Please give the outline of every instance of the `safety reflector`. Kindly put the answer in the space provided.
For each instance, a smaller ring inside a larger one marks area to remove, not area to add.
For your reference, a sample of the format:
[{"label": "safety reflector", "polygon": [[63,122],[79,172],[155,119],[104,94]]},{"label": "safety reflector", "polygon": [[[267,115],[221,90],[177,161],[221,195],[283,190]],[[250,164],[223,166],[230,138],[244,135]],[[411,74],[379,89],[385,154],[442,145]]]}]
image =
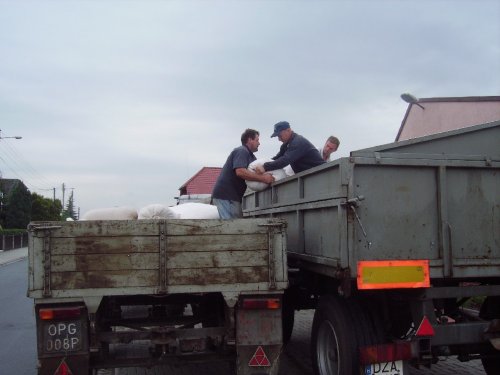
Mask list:
[{"label": "safety reflector", "polygon": [[407,288],[421,288],[430,286],[429,269],[429,260],[385,260],[383,261],[362,261],[358,262],[357,277],[357,281],[358,289],[384,289]]},{"label": "safety reflector", "polygon": [[64,308],[41,308],[39,311],[39,316],[41,320],[65,319],[73,319],[81,317],[81,307],[66,307]]},{"label": "safety reflector", "polygon": [[242,301],[241,307],[248,310],[263,309],[274,310],[281,309],[281,304],[279,298],[244,298]]},{"label": "safety reflector", "polygon": [[73,374],[66,362],[65,359],[63,359],[60,364],[59,366],[54,373],[54,375],[73,375]]},{"label": "safety reflector", "polygon": [[255,353],[248,363],[248,366],[253,367],[268,367],[270,366],[270,362],[261,346],[258,346],[258,347]]},{"label": "safety reflector", "polygon": [[[413,354],[411,342],[405,341],[401,341],[396,343],[384,344],[360,348],[360,364],[366,365],[375,363],[392,362],[399,360],[409,360],[414,356]],[[381,371],[382,373],[386,371]]]},{"label": "safety reflector", "polygon": [[431,324],[426,316],[424,316],[415,334],[415,335],[420,337],[425,336],[434,336],[435,332]]}]

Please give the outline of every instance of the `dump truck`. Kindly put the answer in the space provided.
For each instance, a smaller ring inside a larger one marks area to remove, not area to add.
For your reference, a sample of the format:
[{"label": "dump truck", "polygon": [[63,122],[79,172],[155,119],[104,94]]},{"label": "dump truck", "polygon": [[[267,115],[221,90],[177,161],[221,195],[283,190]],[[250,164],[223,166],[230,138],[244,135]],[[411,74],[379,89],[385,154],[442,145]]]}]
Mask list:
[{"label": "dump truck", "polygon": [[312,327],[311,352],[314,375],[382,374],[387,375],[409,375],[409,366],[431,366],[441,359],[456,355],[460,361],[481,360],[487,375],[500,375],[500,121],[489,123],[351,152],[349,157],[344,157],[276,182],[264,191],[247,193],[243,198],[244,216],[251,218],[278,218],[286,221],[287,250],[290,286],[284,294],[283,317],[284,340],[289,340],[293,328],[294,310],[315,309]]},{"label": "dump truck", "polygon": [[285,224],[281,219],[258,218],[254,219],[216,220],[200,219],[97,220],[66,222],[33,222],[29,224],[29,277],[28,296],[33,299],[36,317],[38,364],[38,375],[85,375],[101,373],[106,369],[125,367],[150,367],[163,364],[180,365],[192,362],[203,363],[219,361],[227,362],[227,373],[242,375],[277,375],[282,347],[282,303],[284,291],[288,285],[287,274]]}]

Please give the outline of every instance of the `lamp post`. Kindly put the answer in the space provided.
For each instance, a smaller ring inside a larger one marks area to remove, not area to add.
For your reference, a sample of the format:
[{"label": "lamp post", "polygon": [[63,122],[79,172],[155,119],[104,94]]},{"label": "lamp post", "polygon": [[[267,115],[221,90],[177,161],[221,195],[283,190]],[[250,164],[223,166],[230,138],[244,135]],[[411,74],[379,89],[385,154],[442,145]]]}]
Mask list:
[{"label": "lamp post", "polygon": [[[3,212],[3,208],[6,204],[4,202],[4,196],[3,192],[1,192],[0,197],[0,212]],[[23,137],[19,136],[1,137],[1,128],[0,130],[0,140],[5,139],[11,138],[14,139],[23,139],[21,138]],[[2,179],[2,174],[0,170],[0,179]],[[1,224],[4,224],[3,219]],[[2,228],[2,225],[0,225],[0,228]],[[3,238],[3,241],[5,241],[5,238]],[[5,244],[4,246],[1,248],[5,248]],[[3,217],[3,214],[2,215]]]},{"label": "lamp post", "polygon": [[5,137],[1,136],[1,128],[0,131],[0,139],[10,139],[8,138],[17,139],[22,139],[22,136],[13,136]]},{"label": "lamp post", "polygon": [[[22,139],[22,137],[20,136],[3,137],[1,135],[1,128],[0,131],[0,140],[3,139],[13,138],[14,139]],[[0,171],[0,180],[2,177],[2,175]]]},{"label": "lamp post", "polygon": [[413,95],[408,93],[404,93],[402,94],[401,95],[401,99],[406,102],[410,104],[414,104],[425,110],[425,108],[420,104],[419,103],[419,99]]}]

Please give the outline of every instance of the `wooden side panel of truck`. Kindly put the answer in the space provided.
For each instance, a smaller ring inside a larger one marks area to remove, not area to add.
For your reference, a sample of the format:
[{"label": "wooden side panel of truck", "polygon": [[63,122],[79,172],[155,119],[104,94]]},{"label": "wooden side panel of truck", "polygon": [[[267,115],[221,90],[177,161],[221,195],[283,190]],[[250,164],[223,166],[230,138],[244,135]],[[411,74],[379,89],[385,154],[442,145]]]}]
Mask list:
[{"label": "wooden side panel of truck", "polygon": [[256,220],[234,221],[204,220],[165,220],[142,220],[138,221],[87,221],[68,223],[31,223],[29,296],[35,298],[115,295],[196,292],[233,292],[266,290],[286,287],[286,261],[280,229],[275,231],[272,223]]}]

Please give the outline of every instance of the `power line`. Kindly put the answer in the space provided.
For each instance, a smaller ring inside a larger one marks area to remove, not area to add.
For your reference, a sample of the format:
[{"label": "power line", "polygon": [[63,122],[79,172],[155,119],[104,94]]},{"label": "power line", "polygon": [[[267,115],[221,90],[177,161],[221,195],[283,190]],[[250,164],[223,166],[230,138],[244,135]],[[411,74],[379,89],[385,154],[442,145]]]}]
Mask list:
[{"label": "power line", "polygon": [[43,189],[39,186],[54,186],[54,183],[52,183],[36,170],[23,156],[16,148],[9,144],[10,142],[5,141],[1,140],[0,143],[0,148],[3,152],[4,158],[2,158],[5,164],[11,171],[18,176],[22,175],[26,177],[22,180],[25,180],[31,185],[39,189]]},{"label": "power line", "polygon": [[[22,181],[27,186],[30,191],[45,192],[52,191],[51,197],[54,201],[56,198],[56,186],[60,185],[57,183],[51,182],[34,168],[31,164],[11,143],[0,136],[0,161],[3,165],[0,169],[0,179],[2,175],[1,171],[7,169],[10,174]],[[41,195],[46,195],[48,194],[41,193]]]}]

